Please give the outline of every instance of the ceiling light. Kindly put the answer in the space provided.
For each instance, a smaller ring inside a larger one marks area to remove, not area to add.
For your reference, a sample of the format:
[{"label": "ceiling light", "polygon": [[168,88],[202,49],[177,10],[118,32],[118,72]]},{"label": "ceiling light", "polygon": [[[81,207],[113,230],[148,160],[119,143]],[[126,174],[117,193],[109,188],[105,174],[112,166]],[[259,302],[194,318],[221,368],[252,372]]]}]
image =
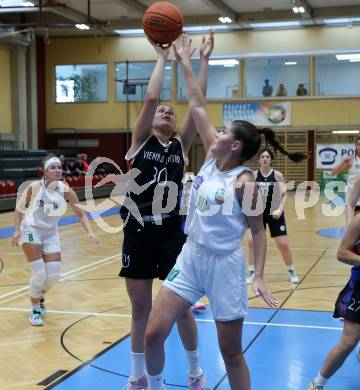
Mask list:
[{"label": "ceiling light", "polygon": [[137,36],[144,35],[144,30],[142,29],[115,29],[114,32],[120,35],[129,36]]},{"label": "ceiling light", "polygon": [[296,14],[300,13],[299,12],[299,8],[296,6],[293,7],[293,12]]},{"label": "ceiling light", "polygon": [[302,6],[299,7],[299,12],[301,13],[305,13],[305,8]]},{"label": "ceiling light", "polygon": [[239,61],[235,59],[219,59],[217,60],[209,60],[209,65],[217,66],[218,65],[228,66],[229,65],[234,66],[239,64]]},{"label": "ceiling light", "polygon": [[170,70],[171,68],[171,66],[165,66],[165,67],[166,70]]},{"label": "ceiling light", "polygon": [[183,30],[185,32],[207,32],[212,31],[229,30],[229,26],[222,24],[217,24],[219,25],[194,26],[184,27]]},{"label": "ceiling light", "polygon": [[359,132],[359,130],[335,130],[337,131],[332,131],[333,134],[358,134]]},{"label": "ceiling light", "polygon": [[333,25],[348,25],[354,23],[359,23],[360,21],[360,17],[356,17],[354,18],[339,18],[325,19],[322,21],[326,24]]},{"label": "ceiling light", "polygon": [[351,60],[349,61],[351,62],[360,62],[360,59],[353,59]]},{"label": "ceiling light", "polygon": [[337,60],[355,60],[360,60],[360,53],[356,53],[354,54],[337,54],[336,56]]},{"label": "ceiling light", "polygon": [[266,22],[254,23],[250,23],[250,26],[255,29],[262,29],[281,28],[296,27],[300,27],[301,25],[299,21],[281,21],[277,22]]},{"label": "ceiling light", "polygon": [[284,63],[286,66],[297,65],[297,62],[295,61],[285,61],[285,63]]},{"label": "ceiling light", "polygon": [[223,17],[219,17],[219,21],[222,23],[232,23],[232,19],[231,18],[226,16],[221,16]]},{"label": "ceiling light", "polygon": [[90,28],[88,25],[84,24],[76,24],[75,27],[81,30],[89,30]]}]

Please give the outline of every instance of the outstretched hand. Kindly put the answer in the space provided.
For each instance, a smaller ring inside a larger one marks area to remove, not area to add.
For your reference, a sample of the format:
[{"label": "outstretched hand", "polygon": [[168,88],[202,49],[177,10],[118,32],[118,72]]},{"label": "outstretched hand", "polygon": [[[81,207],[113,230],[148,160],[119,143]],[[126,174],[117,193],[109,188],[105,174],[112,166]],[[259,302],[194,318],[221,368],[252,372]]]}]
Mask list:
[{"label": "outstretched hand", "polygon": [[171,45],[172,44],[167,45],[167,46],[156,44],[151,38],[147,37],[147,38],[149,42],[154,48],[158,55],[167,59],[168,56],[170,51]]},{"label": "outstretched hand", "polygon": [[200,50],[200,57],[205,59],[208,60],[213,50],[214,46],[214,33],[212,30],[209,35],[207,37],[203,36],[201,45]]},{"label": "outstretched hand", "polygon": [[94,243],[97,244],[99,244],[100,241],[98,237],[93,233],[89,233],[88,235],[88,239]]},{"label": "outstretched hand", "polygon": [[252,286],[256,296],[261,296],[262,298],[268,306],[273,307],[277,307],[278,305],[278,300],[271,293],[267,288],[262,278],[255,278]]},{"label": "outstretched hand", "polygon": [[196,49],[191,49],[192,40],[187,34],[183,34],[181,38],[181,40],[179,48],[177,48],[175,44],[173,44],[174,52],[176,60],[181,63],[189,63],[191,58],[194,53]]},{"label": "outstretched hand", "polygon": [[15,231],[11,239],[11,242],[12,246],[19,246],[20,235],[21,235],[19,230],[15,230]]}]

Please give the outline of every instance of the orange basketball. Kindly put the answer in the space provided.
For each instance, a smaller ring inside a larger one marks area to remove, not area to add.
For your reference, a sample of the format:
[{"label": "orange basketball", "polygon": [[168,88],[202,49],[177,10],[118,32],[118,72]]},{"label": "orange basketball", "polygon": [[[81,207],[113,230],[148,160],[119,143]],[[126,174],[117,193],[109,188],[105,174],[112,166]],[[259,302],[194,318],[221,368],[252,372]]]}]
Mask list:
[{"label": "orange basketball", "polygon": [[162,45],[171,43],[181,34],[183,26],[183,17],[179,9],[174,4],[167,2],[157,2],[148,7],[143,17],[143,28],[146,35],[156,43]]}]

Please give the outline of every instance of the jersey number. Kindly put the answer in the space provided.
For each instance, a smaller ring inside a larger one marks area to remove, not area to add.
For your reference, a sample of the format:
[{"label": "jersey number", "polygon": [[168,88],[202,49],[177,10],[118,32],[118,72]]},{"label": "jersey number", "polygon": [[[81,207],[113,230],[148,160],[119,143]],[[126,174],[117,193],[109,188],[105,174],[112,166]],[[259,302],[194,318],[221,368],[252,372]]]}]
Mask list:
[{"label": "jersey number", "polygon": [[154,171],[153,182],[160,183],[162,184],[160,185],[166,185],[168,176],[166,167],[162,168],[159,172],[157,167],[154,167]]}]

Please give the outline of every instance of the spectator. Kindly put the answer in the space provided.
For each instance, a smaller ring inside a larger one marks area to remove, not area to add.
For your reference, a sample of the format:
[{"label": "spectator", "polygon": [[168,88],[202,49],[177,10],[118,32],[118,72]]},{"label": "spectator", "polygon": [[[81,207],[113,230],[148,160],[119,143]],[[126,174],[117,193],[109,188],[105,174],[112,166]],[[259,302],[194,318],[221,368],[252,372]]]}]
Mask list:
[{"label": "spectator", "polygon": [[86,171],[85,166],[83,162],[84,161],[82,157],[84,156],[80,153],[78,153],[75,162],[73,163],[72,170],[74,172],[72,172],[74,176],[81,176],[86,175]]},{"label": "spectator", "polygon": [[308,90],[303,86],[305,85],[301,83],[300,85],[299,83],[296,93],[297,96],[307,96],[308,94]]},{"label": "spectator", "polygon": [[284,85],[285,84],[280,83],[282,84],[279,84],[279,86],[277,90],[276,96],[287,96],[287,91]]},{"label": "spectator", "polygon": [[72,173],[70,168],[70,164],[67,163],[63,154],[62,153],[59,157],[59,159],[61,162],[62,169],[63,175],[63,177],[68,177],[72,176]]},{"label": "spectator", "polygon": [[84,167],[84,170],[87,171],[90,165],[88,161],[88,157],[87,154],[83,153],[81,155],[81,160]]},{"label": "spectator", "polygon": [[267,79],[265,79],[265,84],[262,89],[262,93],[264,97],[268,97],[272,95],[273,91],[273,87],[269,84],[269,80]]}]

